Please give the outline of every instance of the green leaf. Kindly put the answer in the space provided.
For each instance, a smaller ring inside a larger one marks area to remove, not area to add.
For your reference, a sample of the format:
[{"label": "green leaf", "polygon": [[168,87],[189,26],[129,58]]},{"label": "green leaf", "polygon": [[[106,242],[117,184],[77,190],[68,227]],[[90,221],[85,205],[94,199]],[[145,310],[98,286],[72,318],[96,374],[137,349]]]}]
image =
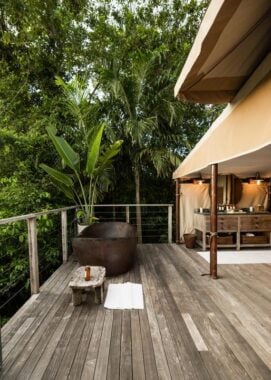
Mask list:
[{"label": "green leaf", "polygon": [[87,159],[86,172],[90,175],[92,175],[96,166],[97,161],[99,157],[101,142],[102,137],[105,126],[105,124],[102,124],[98,129],[96,133],[95,133],[90,141],[89,146]]},{"label": "green leaf", "polygon": [[75,200],[74,199],[74,195],[72,189],[64,185],[64,184],[57,181],[53,178],[51,178],[52,183],[61,191],[64,193],[67,198]]},{"label": "green leaf", "polygon": [[117,155],[120,151],[121,147],[123,143],[123,140],[117,140],[106,150],[103,156],[103,159],[107,160],[111,159]]},{"label": "green leaf", "polygon": [[112,158],[114,158],[120,151],[122,143],[123,145],[123,140],[118,140],[108,148],[103,155],[99,160],[99,164],[97,168],[97,173],[95,174],[101,173],[110,163],[111,165]]},{"label": "green leaf", "polygon": [[44,164],[40,164],[40,167],[52,178],[56,181],[61,183],[68,187],[71,187],[73,184],[73,180],[68,175],[61,172],[48,166]]},{"label": "green leaf", "polygon": [[58,134],[57,133],[57,130],[55,126],[49,126],[51,127],[47,127],[47,131],[49,135],[48,129],[49,129],[51,134],[54,135]]},{"label": "green leaf", "polygon": [[55,76],[55,81],[56,85],[64,88],[65,90],[67,87],[67,86],[63,79],[59,76]]},{"label": "green leaf", "polygon": [[3,36],[2,34],[2,39],[4,44],[7,45],[11,42],[11,34],[8,32],[4,31]]},{"label": "green leaf", "polygon": [[47,130],[48,134],[54,145],[59,155],[66,165],[70,167],[71,169],[75,171],[79,170],[80,166],[80,159],[78,153],[76,153],[66,140],[64,138],[56,136],[54,130],[50,127],[48,127]]}]

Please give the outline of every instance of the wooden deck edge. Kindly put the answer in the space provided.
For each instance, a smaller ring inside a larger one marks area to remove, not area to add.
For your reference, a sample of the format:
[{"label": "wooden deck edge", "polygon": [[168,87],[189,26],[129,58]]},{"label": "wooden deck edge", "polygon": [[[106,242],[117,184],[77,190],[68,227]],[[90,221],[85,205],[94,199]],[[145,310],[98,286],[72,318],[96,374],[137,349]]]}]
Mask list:
[{"label": "wooden deck edge", "polygon": [[12,326],[18,318],[20,318],[27,309],[27,308],[31,306],[34,301],[36,301],[42,291],[46,291],[45,290],[52,281],[58,277],[59,272],[62,272],[69,265],[71,265],[71,262],[66,262],[68,263],[61,264],[42,285],[40,288],[40,292],[31,296],[26,301],[16,312],[2,327],[1,330],[2,337],[3,336],[8,333],[8,332],[12,327]]}]

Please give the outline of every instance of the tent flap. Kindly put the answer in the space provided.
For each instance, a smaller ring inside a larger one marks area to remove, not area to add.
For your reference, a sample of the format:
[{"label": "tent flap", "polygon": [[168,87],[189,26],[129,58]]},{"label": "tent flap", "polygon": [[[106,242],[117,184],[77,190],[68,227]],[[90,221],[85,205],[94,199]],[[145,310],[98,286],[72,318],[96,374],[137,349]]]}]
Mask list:
[{"label": "tent flap", "polygon": [[175,87],[175,95],[184,100],[202,103],[226,103],[231,101],[245,82],[270,50],[271,44],[270,34],[271,30],[271,0],[212,0],[204,18],[190,53]]}]

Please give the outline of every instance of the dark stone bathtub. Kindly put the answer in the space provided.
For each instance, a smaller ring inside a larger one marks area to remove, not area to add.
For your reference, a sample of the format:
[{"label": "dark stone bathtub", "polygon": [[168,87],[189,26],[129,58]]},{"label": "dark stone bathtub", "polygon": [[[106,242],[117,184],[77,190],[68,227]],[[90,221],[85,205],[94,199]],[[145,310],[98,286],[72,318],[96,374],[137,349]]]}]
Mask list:
[{"label": "dark stone bathtub", "polygon": [[104,266],[106,269],[106,275],[112,276],[127,272],[132,267],[136,251],[136,245],[137,243],[135,227],[125,222],[105,222],[103,223],[96,223],[87,227],[76,237],[72,240],[73,251],[79,262],[83,266],[87,265],[100,266]]}]

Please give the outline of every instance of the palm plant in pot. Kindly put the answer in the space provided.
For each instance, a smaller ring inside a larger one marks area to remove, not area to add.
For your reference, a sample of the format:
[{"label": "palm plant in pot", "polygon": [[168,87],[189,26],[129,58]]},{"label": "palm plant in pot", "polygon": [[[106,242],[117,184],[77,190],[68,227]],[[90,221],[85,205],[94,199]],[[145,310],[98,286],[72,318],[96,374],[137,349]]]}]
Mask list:
[{"label": "palm plant in pot", "polygon": [[[77,82],[67,86],[63,81],[58,78],[57,81],[63,88],[66,96],[68,107],[71,111],[77,122],[78,131],[83,130],[84,140],[82,144],[86,149],[80,154],[74,149],[64,137],[57,135],[55,128],[51,127],[47,127],[47,132],[57,152],[62,163],[62,171],[44,164],[39,165],[49,175],[51,180],[56,187],[64,193],[66,197],[73,200],[78,207],[77,216],[80,224],[88,225],[97,220],[94,214],[94,207],[99,191],[106,191],[110,182],[107,175],[112,167],[113,158],[119,153],[122,144],[122,140],[118,140],[109,145],[102,144],[103,137],[106,125],[103,123],[89,129],[86,127],[86,117],[89,111],[86,105],[86,95],[82,96],[82,92],[80,87]],[[85,107],[79,107],[83,101]]]},{"label": "palm plant in pot", "polygon": [[110,167],[112,163],[112,159],[119,153],[122,141],[118,140],[107,148],[101,148],[101,141],[105,125],[101,124],[90,139],[86,162],[82,165],[79,155],[64,138],[56,135],[54,128],[47,128],[47,131],[53,143],[56,150],[65,166],[64,170],[60,171],[45,164],[40,165],[47,173],[50,177],[53,184],[57,186],[68,198],[73,200],[79,207],[79,211],[76,213],[82,225],[88,225],[97,220],[94,215],[93,211],[95,202],[97,198],[97,189],[99,180]]}]

